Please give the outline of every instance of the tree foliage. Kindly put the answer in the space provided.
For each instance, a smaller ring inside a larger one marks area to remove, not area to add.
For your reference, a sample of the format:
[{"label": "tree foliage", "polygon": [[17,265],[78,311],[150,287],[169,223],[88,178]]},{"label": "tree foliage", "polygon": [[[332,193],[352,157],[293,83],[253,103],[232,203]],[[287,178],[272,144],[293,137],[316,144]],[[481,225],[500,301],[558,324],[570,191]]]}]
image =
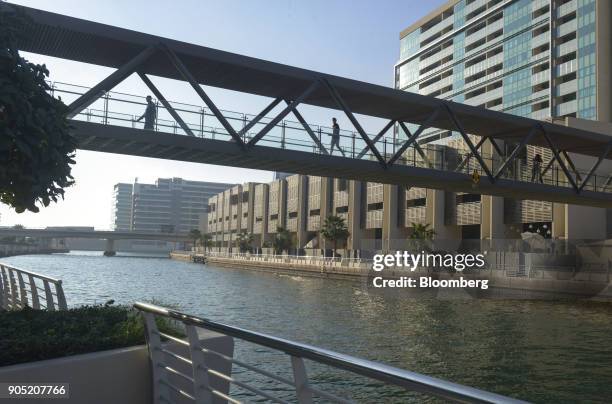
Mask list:
[{"label": "tree foliage", "polygon": [[350,233],[343,217],[332,215],[326,218],[322,227],[320,233],[323,237],[333,243],[333,249],[334,255],[336,254],[337,244],[338,241],[343,241],[347,240],[350,235]]},{"label": "tree foliage", "polygon": [[253,241],[254,237],[253,234],[245,232],[240,232],[236,237],[236,245],[239,249],[241,253],[242,253],[253,250],[251,245]]},{"label": "tree foliage", "polygon": [[292,245],[292,241],[290,232],[286,229],[282,227],[278,227],[274,238],[272,244],[277,254],[281,254],[284,251],[289,249]]},{"label": "tree foliage", "polygon": [[201,239],[202,235],[201,231],[198,229],[191,229],[188,235],[191,240],[193,241],[193,245],[195,246],[197,242],[197,241]]},{"label": "tree foliage", "polygon": [[436,233],[433,229],[431,229],[429,224],[424,224],[411,222],[412,231],[409,237],[410,241],[410,247],[417,250],[431,250],[431,241],[433,240]]},{"label": "tree foliage", "polygon": [[71,172],[76,144],[75,139],[70,135],[67,117],[68,108],[62,101],[51,96],[49,86],[45,81],[49,74],[45,65],[36,65],[21,57],[16,47],[20,26],[28,22],[25,17],[14,12],[8,7],[0,8],[0,202],[10,206],[20,213],[26,211],[39,212],[37,203],[46,206],[64,196],[64,189],[74,183]]}]

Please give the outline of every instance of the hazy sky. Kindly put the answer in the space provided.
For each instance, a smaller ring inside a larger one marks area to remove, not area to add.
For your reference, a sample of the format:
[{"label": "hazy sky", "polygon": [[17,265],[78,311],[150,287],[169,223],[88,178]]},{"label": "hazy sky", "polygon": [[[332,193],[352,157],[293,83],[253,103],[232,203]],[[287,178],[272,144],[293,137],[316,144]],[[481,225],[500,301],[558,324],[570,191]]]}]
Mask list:
[{"label": "hazy sky", "polygon": [[[41,9],[273,61],[388,86],[393,86],[393,64],[398,61],[400,31],[445,1],[439,0],[370,0],[243,0],[191,1],[53,0],[10,1],[10,2]],[[22,224],[27,226],[74,225],[110,228],[112,186],[118,182],[133,182],[136,176],[140,182],[152,182],[159,177],[180,177],[192,180],[227,182],[268,181],[272,178],[271,172],[83,151],[78,151],[73,173],[77,184],[66,190],[65,200],[43,209],[37,214],[27,213],[17,214],[0,204],[0,225]],[[33,62],[46,63],[51,73],[50,80],[88,86],[92,86],[111,73],[111,69],[29,54],[23,54]],[[258,113],[266,101],[251,96],[210,89],[210,95],[220,108],[249,113]],[[185,83],[157,78],[155,82],[167,99],[200,105],[197,95]],[[115,89],[126,93],[147,95],[149,90],[133,75]],[[310,122],[327,124],[328,116],[316,109],[302,111]],[[338,114],[341,127],[349,127],[346,118]]]}]

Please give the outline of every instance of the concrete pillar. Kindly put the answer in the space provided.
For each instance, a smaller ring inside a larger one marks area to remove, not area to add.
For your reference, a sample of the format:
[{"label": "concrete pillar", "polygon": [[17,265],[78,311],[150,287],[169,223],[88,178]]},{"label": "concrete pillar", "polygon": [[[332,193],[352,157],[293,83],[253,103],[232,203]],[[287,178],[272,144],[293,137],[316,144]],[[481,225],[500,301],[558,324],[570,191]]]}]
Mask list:
[{"label": "concrete pillar", "polygon": [[116,254],[115,249],[114,243],[114,239],[106,239],[106,244],[104,254],[106,256],[113,256]]},{"label": "concrete pillar", "polygon": [[[333,202],[333,178],[325,177],[321,177],[321,196],[320,213],[320,217],[321,227],[322,227],[327,217],[333,214],[332,210]],[[326,239],[319,235],[319,245],[322,250],[326,250],[331,248],[331,243],[326,240]]]},{"label": "concrete pillar", "polygon": [[348,186],[349,193],[348,204],[348,221],[347,225],[350,235],[347,241],[347,249],[353,257],[357,257],[357,251],[361,250],[361,241],[363,237],[363,229],[361,225],[362,201],[362,193],[363,183],[360,181],[349,181]]},{"label": "concrete pillar", "polygon": [[390,251],[394,249],[401,248],[399,240],[401,236],[398,226],[398,215],[399,211],[398,200],[398,185],[383,184],[383,217],[382,240],[382,251]]},{"label": "concrete pillar", "polygon": [[504,198],[502,197],[487,195],[481,195],[481,239],[485,240],[502,239],[506,238],[506,226],[504,223]]},{"label": "concrete pillar", "polygon": [[308,211],[307,213],[308,193],[308,176],[304,175],[300,175],[298,178],[298,204],[297,227],[296,237],[297,241],[297,248],[299,249],[303,248],[308,242],[307,227]]},{"label": "concrete pillar", "polygon": [[552,203],[552,239],[566,239],[566,204],[558,203]]},{"label": "concrete pillar", "polygon": [[447,226],[445,223],[445,191],[441,190],[427,189],[426,196],[426,223],[429,223],[431,227],[434,231],[436,240],[461,240],[461,232],[459,226]]},{"label": "concrete pillar", "polygon": [[278,222],[278,226],[283,227],[281,228],[286,228],[287,201],[287,181],[283,179],[279,181],[279,197]]},{"label": "concrete pillar", "polygon": [[262,220],[261,243],[261,248],[263,245],[268,239],[268,211],[269,191],[269,187],[266,183],[263,190],[263,209],[262,207],[263,215]]}]

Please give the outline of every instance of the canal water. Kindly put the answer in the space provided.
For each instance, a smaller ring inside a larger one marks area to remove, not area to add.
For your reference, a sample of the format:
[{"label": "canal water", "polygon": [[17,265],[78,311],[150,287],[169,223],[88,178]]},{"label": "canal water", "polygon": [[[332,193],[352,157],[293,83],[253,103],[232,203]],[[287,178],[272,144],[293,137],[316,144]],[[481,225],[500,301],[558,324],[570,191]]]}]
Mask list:
[{"label": "canal water", "polygon": [[[612,398],[612,304],[570,301],[561,302],[517,300],[453,300],[409,297],[401,292],[383,292],[366,288],[363,282],[280,275],[173,261],[166,258],[142,255],[103,257],[100,253],[74,252],[69,254],[23,256],[3,258],[2,262],[62,279],[69,305],[100,304],[112,298],[118,303],[130,304],[136,301],[153,301],[174,306],[183,311],[226,323],[307,343],[471,386],[535,402],[610,402]],[[313,383],[319,387],[364,402],[424,402],[423,396],[415,396],[325,367],[309,364]],[[289,377],[291,370],[288,357],[238,344],[236,357]],[[245,373],[237,375],[285,398],[291,397],[290,391]]]}]

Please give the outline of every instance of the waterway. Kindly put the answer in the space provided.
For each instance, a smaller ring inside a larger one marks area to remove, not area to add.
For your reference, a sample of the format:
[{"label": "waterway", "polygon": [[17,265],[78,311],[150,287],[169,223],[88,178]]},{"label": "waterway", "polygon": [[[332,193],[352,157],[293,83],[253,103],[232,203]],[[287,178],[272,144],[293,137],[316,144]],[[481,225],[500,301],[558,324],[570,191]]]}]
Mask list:
[{"label": "waterway", "polygon": [[[451,300],[440,298],[410,298],[402,292],[367,289],[363,282],[280,275],[181,262],[142,254],[109,258],[90,252],[75,252],[68,254],[23,256],[3,258],[3,262],[62,279],[69,305],[99,304],[111,299],[128,305],[136,301],[153,301],[174,306],[183,311],[215,320],[323,347],[437,377],[534,402],[610,402],[612,395],[612,305],[605,303],[570,301],[488,300]],[[366,402],[424,402],[423,397],[405,394],[326,367],[309,365],[313,383],[319,387]],[[240,359],[263,366],[285,376],[291,373],[289,359],[265,349],[253,350],[238,344],[236,354]],[[253,377],[258,384],[288,399],[292,393]]]}]

